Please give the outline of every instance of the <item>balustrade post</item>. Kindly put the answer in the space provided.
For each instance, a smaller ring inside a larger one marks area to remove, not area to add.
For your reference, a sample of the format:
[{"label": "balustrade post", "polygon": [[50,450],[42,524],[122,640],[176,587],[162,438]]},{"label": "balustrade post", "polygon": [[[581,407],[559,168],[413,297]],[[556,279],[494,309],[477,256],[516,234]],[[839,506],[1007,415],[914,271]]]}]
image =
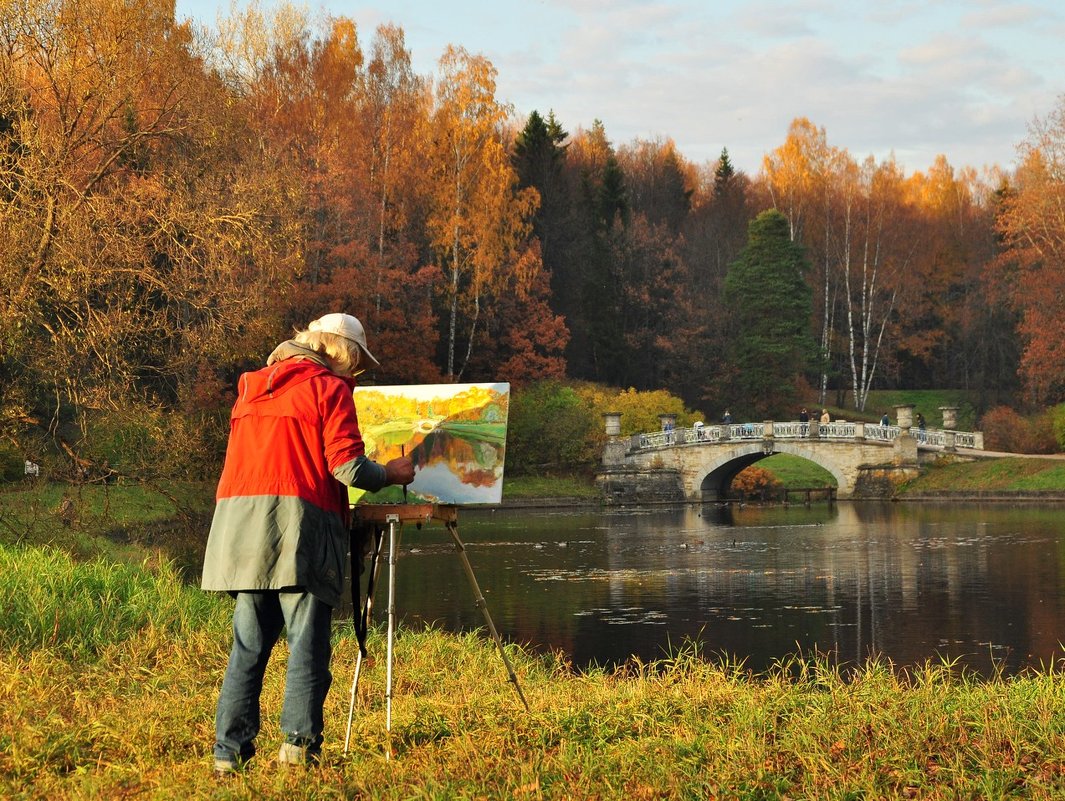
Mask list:
[{"label": "balustrade post", "polygon": [[855,422],[855,439],[858,441],[865,441],[865,422]]},{"label": "balustrade post", "polygon": [[[630,440],[620,438],[620,421],[621,413],[612,412],[604,414],[607,440],[603,450],[602,463],[604,467],[616,467],[624,464],[626,451],[630,446]],[[631,445],[638,446],[638,440]]]},{"label": "balustrade post", "polygon": [[900,429],[904,432],[908,432],[913,425],[913,412],[915,408],[914,404],[895,405],[897,423]]},{"label": "balustrade post", "polygon": [[957,426],[957,412],[959,407],[955,406],[943,406],[938,407],[942,414],[943,426],[944,430],[956,430]]},{"label": "balustrade post", "polygon": [[605,422],[605,432],[609,439],[620,435],[621,427],[621,417],[623,415],[619,412],[605,412],[603,415]]},{"label": "balustrade post", "polygon": [[956,432],[952,430],[944,430],[944,449],[947,451],[956,451]]}]

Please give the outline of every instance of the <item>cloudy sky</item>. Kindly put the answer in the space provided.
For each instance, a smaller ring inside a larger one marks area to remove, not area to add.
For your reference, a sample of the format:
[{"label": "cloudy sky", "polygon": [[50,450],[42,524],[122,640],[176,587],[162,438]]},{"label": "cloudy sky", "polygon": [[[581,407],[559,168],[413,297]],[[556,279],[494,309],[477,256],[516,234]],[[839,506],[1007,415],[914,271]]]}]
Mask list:
[{"label": "cloudy sky", "polygon": [[[925,170],[940,153],[956,166],[1013,166],[1017,148],[1034,116],[1046,116],[1065,94],[1065,10],[1063,0],[875,0],[391,0],[365,4],[352,0],[318,0],[304,5],[310,10],[354,19],[366,50],[377,25],[390,21],[403,28],[417,73],[430,75],[448,43],[485,55],[498,69],[497,96],[521,115],[552,110],[567,130],[586,128],[599,118],[615,146],[640,139],[671,138],[687,159],[712,162],[726,146],[736,167],[752,173],[759,171],[763,155],[782,143],[792,118],[804,116],[826,131],[830,143],[859,156],[887,157],[892,152],[907,171]],[[210,25],[229,8],[229,0],[177,0],[177,14]]]}]

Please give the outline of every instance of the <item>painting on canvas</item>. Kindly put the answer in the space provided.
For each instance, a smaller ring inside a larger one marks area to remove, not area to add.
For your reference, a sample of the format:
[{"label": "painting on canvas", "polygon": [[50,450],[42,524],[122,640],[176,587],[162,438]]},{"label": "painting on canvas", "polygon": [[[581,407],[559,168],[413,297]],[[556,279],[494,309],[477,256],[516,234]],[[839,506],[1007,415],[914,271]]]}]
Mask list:
[{"label": "painting on canvas", "polygon": [[402,455],[410,457],[415,465],[415,476],[404,497],[401,487],[387,487],[376,494],[351,489],[352,503],[393,503],[488,504],[501,502],[509,395],[509,383],[460,384],[359,387],[354,393],[359,422],[368,457],[381,464]]}]

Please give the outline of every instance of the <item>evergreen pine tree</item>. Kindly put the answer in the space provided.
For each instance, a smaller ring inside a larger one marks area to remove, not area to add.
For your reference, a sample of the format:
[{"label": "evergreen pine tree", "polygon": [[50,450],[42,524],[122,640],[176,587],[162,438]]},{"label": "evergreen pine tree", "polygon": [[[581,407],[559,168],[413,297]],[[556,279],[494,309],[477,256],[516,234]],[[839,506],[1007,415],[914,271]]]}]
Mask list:
[{"label": "evergreen pine tree", "polygon": [[728,154],[727,147],[723,147],[715,173],[713,193],[715,197],[720,197],[726,192],[735,173]]},{"label": "evergreen pine tree", "polygon": [[628,205],[625,186],[624,173],[615,155],[611,152],[607,158],[603,171],[602,180],[598,188],[596,198],[599,220],[605,230],[609,230],[617,218],[624,224],[626,220]]},{"label": "evergreen pine tree", "polygon": [[756,217],[748,226],[748,244],[730,267],[725,280],[725,302],[733,315],[733,338],[729,345],[730,358],[736,373],[734,406],[752,415],[769,417],[790,414],[798,403],[797,386],[817,349],[810,331],[812,315],[812,292],[804,277],[810,267],[802,248],[791,240],[787,218],[772,208]]}]

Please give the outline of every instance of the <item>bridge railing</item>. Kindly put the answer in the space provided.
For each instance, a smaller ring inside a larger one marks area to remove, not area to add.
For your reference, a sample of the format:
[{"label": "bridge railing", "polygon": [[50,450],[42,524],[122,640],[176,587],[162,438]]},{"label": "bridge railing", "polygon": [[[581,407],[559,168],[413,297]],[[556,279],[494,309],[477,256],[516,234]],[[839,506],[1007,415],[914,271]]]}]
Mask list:
[{"label": "bridge railing", "polygon": [[[798,439],[817,438],[827,440],[864,440],[890,444],[901,435],[902,429],[897,426],[839,421],[829,423],[787,421],[765,423],[697,424],[690,428],[677,428],[672,430],[651,432],[637,435],[638,449],[653,449],[685,444],[712,443],[730,441],[761,440],[770,429],[773,437],[779,439]],[[910,434],[916,438],[919,446],[948,448],[952,446],[965,448],[982,449],[982,435],[976,433],[910,428]]]},{"label": "bridge railing", "polygon": [[868,439],[888,443],[893,442],[901,434],[901,429],[897,426],[886,426],[878,424],[865,424],[864,429],[864,436]]},{"label": "bridge railing", "polygon": [[820,438],[835,439],[854,439],[857,435],[857,423],[845,422],[818,423]]}]

